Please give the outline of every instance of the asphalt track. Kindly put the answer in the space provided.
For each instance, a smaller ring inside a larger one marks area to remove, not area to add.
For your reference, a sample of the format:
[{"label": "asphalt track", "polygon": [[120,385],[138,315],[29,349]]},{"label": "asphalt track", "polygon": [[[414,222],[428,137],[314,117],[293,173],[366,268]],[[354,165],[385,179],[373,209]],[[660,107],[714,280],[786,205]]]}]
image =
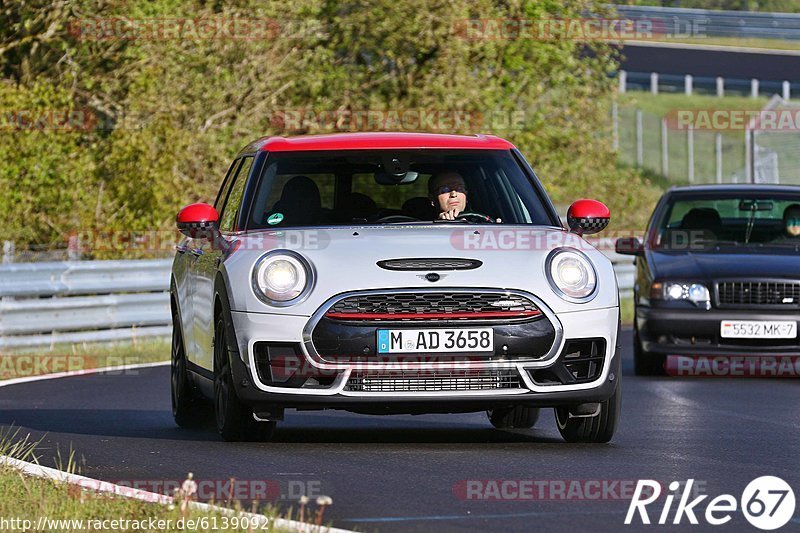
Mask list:
[{"label": "asphalt track", "polygon": [[[334,526],[365,531],[563,531],[674,530],[674,526],[623,526],[631,494],[622,494],[642,478],[664,481],[695,479],[702,494],[731,494],[738,499],[750,480],[766,474],[786,479],[800,498],[800,382],[791,379],[647,378],[632,376],[629,330],[624,337],[622,424],[611,445],[572,445],[562,442],[549,409],[531,431],[500,431],[491,428],[483,414],[377,417],[334,411],[289,412],[271,443],[222,443],[212,430],[184,431],[174,426],[169,407],[169,370],[166,366],[123,373],[61,378],[0,388],[0,426],[16,426],[42,440],[43,465],[60,448],[62,455],[73,447],[84,475],[109,481],[182,480],[190,470],[199,481],[237,479],[237,490],[256,492],[256,481],[267,481],[283,510],[293,503],[287,491],[308,490],[334,498],[329,516]],[[756,531],[737,512],[726,526],[694,526],[693,531]],[[800,507],[782,531],[800,531]],[[513,480],[502,493],[486,480]],[[651,519],[657,521],[664,499],[652,504]],[[466,480],[472,480],[473,498],[466,499]],[[522,498],[513,499],[516,489],[524,487]],[[598,500],[598,482],[607,488]],[[474,494],[484,494],[490,499],[476,500]]]}]

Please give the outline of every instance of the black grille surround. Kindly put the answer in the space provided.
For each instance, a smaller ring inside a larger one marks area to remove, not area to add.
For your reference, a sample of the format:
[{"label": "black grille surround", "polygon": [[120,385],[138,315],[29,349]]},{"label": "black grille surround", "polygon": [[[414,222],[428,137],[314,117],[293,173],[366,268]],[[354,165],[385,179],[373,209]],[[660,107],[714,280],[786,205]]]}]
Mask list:
[{"label": "black grille surround", "polygon": [[351,392],[431,392],[454,391],[475,391],[517,389],[521,388],[521,380],[516,370],[470,370],[457,369],[453,370],[377,372],[379,371],[352,373],[344,390]]},{"label": "black grille surround", "polygon": [[784,280],[721,280],[714,283],[716,304],[720,308],[757,309],[784,309],[789,310],[800,309],[800,281]]},{"label": "black grille surround", "polygon": [[[397,361],[440,362],[507,362],[540,361],[555,357],[554,349],[560,345],[563,332],[559,320],[534,295],[513,289],[467,288],[430,289],[418,287],[412,288],[374,289],[361,292],[344,293],[334,297],[319,308],[308,322],[304,331],[306,353],[319,362],[344,365],[356,362],[382,365]],[[425,352],[378,353],[377,339],[378,329],[417,329],[460,328],[465,327],[491,327],[494,341],[494,350],[483,352]],[[374,319],[376,311],[398,312]],[[481,309],[493,314],[481,313]]]}]

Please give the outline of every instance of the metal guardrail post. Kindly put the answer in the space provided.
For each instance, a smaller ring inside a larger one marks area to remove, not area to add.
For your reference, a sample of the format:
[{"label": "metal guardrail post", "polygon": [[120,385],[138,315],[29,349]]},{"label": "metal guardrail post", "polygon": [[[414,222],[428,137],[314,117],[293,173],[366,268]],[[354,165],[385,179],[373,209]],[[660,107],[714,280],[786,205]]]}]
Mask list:
[{"label": "metal guardrail post", "polygon": [[724,97],[725,93],[725,82],[723,77],[717,77],[716,80],[716,93],[717,97]]},{"label": "metal guardrail post", "polygon": [[789,100],[791,96],[791,85],[789,81],[783,81],[782,84],[782,98],[785,100]]},{"label": "metal guardrail post", "polygon": [[651,72],[650,77],[650,91],[652,94],[657,95],[659,91],[659,75],[655,72]]},{"label": "metal guardrail post", "polygon": [[688,74],[686,74],[684,80],[684,87],[685,95],[690,97],[693,93],[693,76]]},{"label": "metal guardrail post", "polygon": [[759,94],[759,80],[757,79],[752,79],[751,82],[751,97],[754,98],[758,98]]},{"label": "metal guardrail post", "polygon": [[622,94],[626,93],[627,83],[627,72],[624,70],[620,70],[619,73],[619,93]]}]

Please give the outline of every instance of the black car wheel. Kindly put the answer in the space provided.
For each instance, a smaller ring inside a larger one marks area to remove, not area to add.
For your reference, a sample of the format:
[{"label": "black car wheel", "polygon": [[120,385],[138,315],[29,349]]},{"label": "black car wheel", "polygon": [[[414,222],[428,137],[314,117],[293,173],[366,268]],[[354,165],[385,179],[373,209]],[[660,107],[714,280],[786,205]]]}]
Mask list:
[{"label": "black car wheel", "polygon": [[495,428],[502,429],[530,429],[535,425],[539,417],[540,409],[535,407],[519,406],[513,407],[506,407],[487,411],[487,415],[490,422]]},{"label": "black car wheel", "polygon": [[569,417],[569,407],[561,407],[555,408],[556,422],[560,433],[567,442],[578,443],[606,443],[612,439],[619,421],[620,403],[621,397],[620,384],[618,383],[616,391],[608,400],[600,403],[598,415],[588,417]]},{"label": "black car wheel", "polygon": [[207,419],[208,406],[194,388],[188,377],[188,373],[186,365],[186,355],[180,323],[173,308],[172,318],[173,324],[171,347],[171,398],[173,418],[178,426],[184,428],[196,428],[204,425]]},{"label": "black car wheel", "polygon": [[634,371],[635,375],[643,376],[664,375],[664,370],[665,356],[660,354],[656,354],[643,350],[637,329],[634,329],[633,349],[634,363]]},{"label": "black car wheel", "polygon": [[219,317],[215,330],[214,353],[214,408],[218,432],[225,441],[265,441],[270,439],[276,427],[276,422],[260,422],[255,420],[252,410],[247,406],[241,403],[235,391],[230,364],[230,356],[226,336],[226,330],[223,319]]}]

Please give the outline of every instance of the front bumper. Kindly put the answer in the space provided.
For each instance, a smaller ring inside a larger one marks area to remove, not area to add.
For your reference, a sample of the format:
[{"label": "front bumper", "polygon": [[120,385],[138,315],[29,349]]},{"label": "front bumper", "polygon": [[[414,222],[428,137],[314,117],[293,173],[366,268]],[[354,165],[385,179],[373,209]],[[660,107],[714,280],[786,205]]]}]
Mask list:
[{"label": "front bumper", "polygon": [[[552,315],[551,321],[557,322],[563,333],[551,357],[537,360],[504,361],[470,360],[453,361],[442,359],[433,361],[375,362],[360,361],[331,363],[319,360],[307,351],[309,317],[304,316],[231,312],[240,357],[234,359],[232,368],[239,398],[258,412],[281,408],[335,408],[372,412],[449,412],[474,411],[509,405],[553,406],[605,401],[615,392],[620,376],[620,360],[618,352],[618,333],[619,310],[615,307]],[[516,385],[482,390],[412,390],[373,391],[354,390],[353,383],[362,372],[385,374],[417,372],[424,377],[426,373],[470,376],[485,372],[516,376]],[[296,347],[301,358],[301,365],[327,378],[318,380],[318,386],[276,386],[265,383],[263,373],[258,370],[257,351],[260,342]],[[603,344],[603,355],[593,360],[601,363],[597,377],[589,381],[564,384],[546,381],[549,370],[558,369],[563,377],[566,350],[575,348],[574,339],[591,339]]]},{"label": "front bumper", "polygon": [[790,339],[740,339],[722,338],[720,334],[720,325],[723,320],[774,321],[798,320],[798,314],[789,312],[767,312],[755,310],[729,310],[713,308],[708,310],[695,308],[638,307],[636,313],[638,331],[643,350],[650,353],[666,355],[694,355],[703,356],[726,355],[746,355],[750,357],[767,356],[800,356],[800,338]]}]

